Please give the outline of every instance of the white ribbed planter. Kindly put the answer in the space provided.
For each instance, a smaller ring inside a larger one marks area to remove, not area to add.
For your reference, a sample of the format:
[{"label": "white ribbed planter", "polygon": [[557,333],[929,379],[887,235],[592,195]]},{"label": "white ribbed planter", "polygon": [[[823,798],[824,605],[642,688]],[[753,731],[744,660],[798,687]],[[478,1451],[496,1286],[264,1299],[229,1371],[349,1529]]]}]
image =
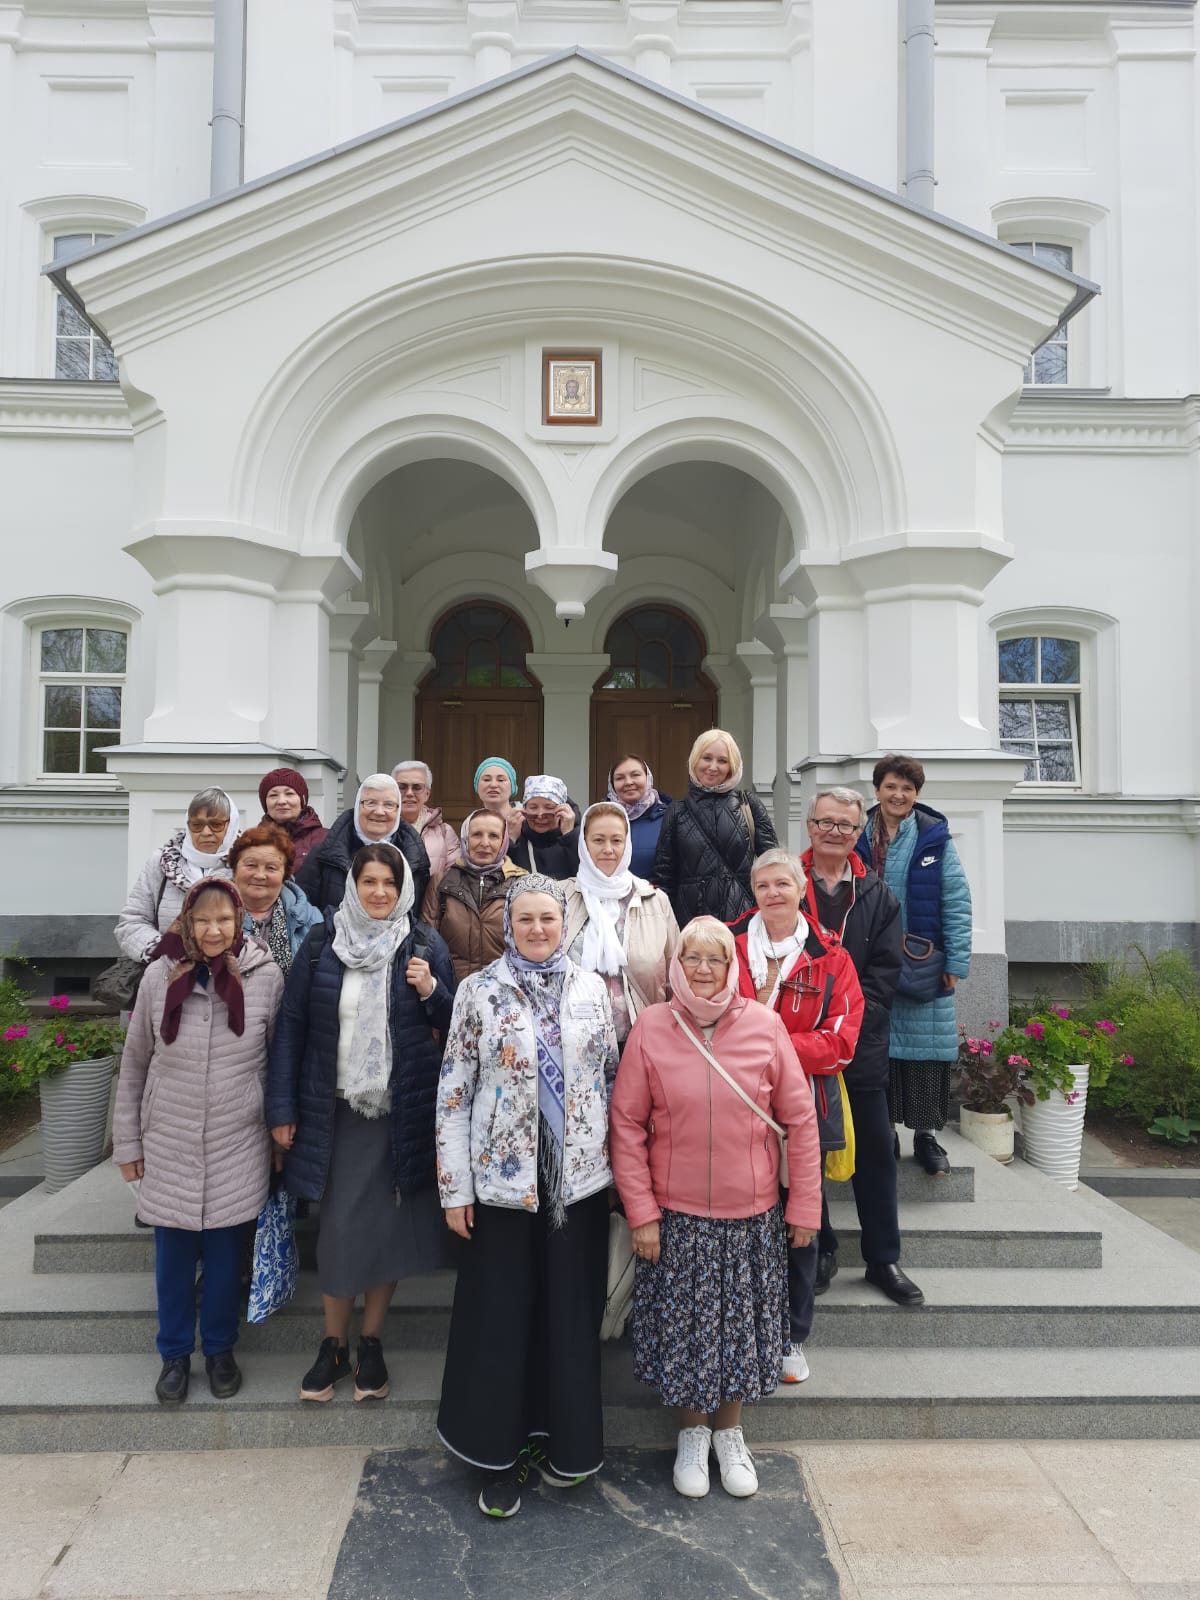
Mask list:
[{"label": "white ribbed planter", "polygon": [[960,1111],[960,1131],[961,1135],[990,1157],[1005,1165],[1014,1160],[1014,1126],[1011,1114],[1006,1110],[1001,1113],[987,1113],[974,1111],[964,1106]]},{"label": "white ribbed planter", "polygon": [[40,1079],[41,1129],[47,1191],[56,1192],[94,1168],[103,1158],[109,1105],[114,1079],[114,1056],[76,1062],[60,1072]]},{"label": "white ribbed planter", "polygon": [[1089,1075],[1089,1065],[1075,1065],[1070,1069],[1074,1075],[1075,1102],[1071,1105],[1059,1091],[1053,1091],[1047,1100],[1022,1107],[1023,1158],[1053,1180],[1071,1189],[1077,1188]]}]

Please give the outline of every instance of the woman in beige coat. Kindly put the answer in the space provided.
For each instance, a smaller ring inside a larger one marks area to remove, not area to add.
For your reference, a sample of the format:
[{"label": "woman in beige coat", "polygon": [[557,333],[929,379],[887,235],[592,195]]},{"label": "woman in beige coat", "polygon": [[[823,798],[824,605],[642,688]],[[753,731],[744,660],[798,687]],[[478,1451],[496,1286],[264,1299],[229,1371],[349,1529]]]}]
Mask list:
[{"label": "woman in beige coat", "polygon": [[580,966],[606,978],[619,1046],[644,1007],[667,999],[667,972],[680,933],[667,896],[630,871],[632,847],[628,817],[621,806],[604,800],[587,808],[580,827],[579,873],[567,886],[565,941],[569,957]]},{"label": "woman in beige coat", "polygon": [[262,1105],[268,1048],[283,990],[282,974],[262,941],[242,935],[243,904],[230,881],[204,878],[187,892],[178,918],[162,939],[139,990],[122,1058],[114,1121],[114,1157],[126,1181],[140,1180],[138,1215],[155,1229],[159,1354],[163,1363],[155,1392],[161,1404],[178,1404],[186,1398],[195,1336],[197,1262],[204,1262],[199,1324],[210,1390],[216,1399],[235,1395],[242,1379],[233,1354],[238,1328],[241,1246],[244,1224],[258,1216],[269,1190],[270,1143]]}]

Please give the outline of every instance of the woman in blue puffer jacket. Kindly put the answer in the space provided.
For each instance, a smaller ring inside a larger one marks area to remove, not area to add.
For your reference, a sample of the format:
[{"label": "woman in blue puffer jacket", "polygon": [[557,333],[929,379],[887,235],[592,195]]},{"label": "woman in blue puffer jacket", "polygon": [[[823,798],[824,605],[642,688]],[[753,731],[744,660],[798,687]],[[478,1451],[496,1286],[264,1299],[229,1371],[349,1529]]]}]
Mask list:
[{"label": "woman in blue puffer jacket", "polygon": [[904,931],[930,940],[946,955],[940,994],[923,1004],[897,994],[891,1009],[889,1106],[892,1120],[914,1130],[914,1157],[930,1176],[945,1176],[950,1170],[947,1154],[934,1137],[948,1117],[950,1069],[959,1054],[954,987],[968,973],[972,940],[971,892],[944,815],[917,801],[926,779],[922,764],[914,758],[890,753],[877,762],[872,775],[877,799],[858,842],[858,851],[900,902]]}]

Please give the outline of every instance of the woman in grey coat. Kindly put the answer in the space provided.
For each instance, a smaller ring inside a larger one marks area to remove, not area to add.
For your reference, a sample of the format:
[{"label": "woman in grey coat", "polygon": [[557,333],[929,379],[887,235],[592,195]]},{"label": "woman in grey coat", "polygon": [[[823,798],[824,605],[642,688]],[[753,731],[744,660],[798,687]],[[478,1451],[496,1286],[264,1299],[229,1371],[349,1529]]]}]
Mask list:
[{"label": "woman in grey coat", "polygon": [[227,878],[232,875],[227,862],[227,853],[241,830],[237,806],[223,789],[211,786],[196,793],[189,804],[184,824],[147,860],[133,886],[115,927],[115,939],[125,957],[148,963],[162,933],[173,925],[181,910],[186,893],[196,883],[206,877]]},{"label": "woman in grey coat", "polygon": [[241,900],[229,880],[204,879],[187,891],[178,919],[156,947],[155,958],[140,986],[122,1057],[114,1120],[114,1158],[127,1182],[140,1180],[138,1215],[155,1229],[158,1350],[163,1363],[155,1392],[161,1404],[179,1404],[187,1396],[196,1320],[196,1267],[204,1262],[199,1324],[210,1390],[215,1398],[229,1398],[240,1388],[241,1375],[233,1355],[238,1326],[242,1227],[259,1214],[268,1193],[271,1148],[262,1106],[268,1049],[283,991],[283,976],[262,941],[243,937]]}]

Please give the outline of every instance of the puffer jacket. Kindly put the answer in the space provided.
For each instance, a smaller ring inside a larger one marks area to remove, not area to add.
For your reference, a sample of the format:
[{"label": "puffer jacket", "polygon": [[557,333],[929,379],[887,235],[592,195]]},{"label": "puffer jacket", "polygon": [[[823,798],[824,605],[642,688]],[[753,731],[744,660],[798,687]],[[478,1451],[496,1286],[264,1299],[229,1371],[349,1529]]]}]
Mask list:
[{"label": "puffer jacket", "polygon": [[[286,1188],[298,1199],[319,1200],[324,1191],[332,1155],[340,1025],[338,1008],[345,969],[333,950],[333,912],[327,912],[322,924],[311,932],[291,968],[270,1055],[265,1102],[266,1126],[296,1125],[296,1134],[284,1166]],[[433,1111],[440,1056],[432,1031],[445,1029],[450,1019],[455,983],[444,943],[434,931],[417,922],[392,959],[389,1022],[392,1049],[390,1129],[394,1188],[402,1195],[429,1188],[434,1182]],[[438,983],[425,1002],[406,981],[406,965],[415,952],[427,960]]]},{"label": "puffer jacket", "polygon": [[461,859],[461,843],[458,832],[449,824],[443,821],[441,809],[425,808],[417,829],[428,856],[430,872],[430,882],[435,885],[449,867]]},{"label": "puffer jacket", "polygon": [[[135,960],[148,961],[163,932],[169,929],[181,911],[186,889],[165,873],[161,852],[155,852],[145,863],[118,918],[114,932],[117,944],[124,956]],[[227,879],[232,876],[228,867],[223,861],[208,876]],[[181,828],[167,845],[179,845],[184,836]]]},{"label": "puffer jacket", "polygon": [[579,862],[579,826],[581,815],[579,807],[573,800],[568,800],[575,815],[575,827],[565,834],[558,831],[538,832],[531,830],[527,821],[523,822],[519,837],[509,844],[508,855],[513,862],[527,872],[535,872],[561,881],[577,875]]},{"label": "puffer jacket", "polygon": [[229,1030],[227,1006],[212,988],[197,983],[183,1004],[177,1037],[168,1045],[159,1034],[172,960],[164,956],[151,963],[140,986],[123,1051],[114,1112],[114,1159],[119,1165],[141,1160],[145,1163],[137,1210],[144,1223],[193,1231],[228,1227],[256,1218],[268,1194],[270,1142],[263,1113],[263,1094],[269,1046],[283,990],[283,978],[262,942],[250,938],[238,955],[244,993],[245,1023],[241,1037]]},{"label": "puffer jacket", "polygon": [[[748,1107],[690,1043],[672,1016],[677,1009],[695,1037],[704,1038],[697,1024],[673,1002],[649,1007],[630,1030],[613,1094],[611,1140],[615,1181],[631,1228],[660,1220],[662,1208],[704,1217],[748,1217],[771,1209],[779,1198],[779,1146],[776,1132]],[[778,1015],[736,994],[707,1043],[719,1062],[753,1099],[788,1131],[788,1194],[785,1213],[787,1223],[816,1230],[821,1217],[821,1161],[816,1116],[811,1088]]]},{"label": "puffer jacket", "polygon": [[[890,1013],[900,972],[902,931],[899,906],[894,895],[853,850],[849,857],[854,894],[842,928],[831,930],[851,957],[862,989],[864,1004],[863,1019],[853,1060],[845,1072],[846,1087],[850,1092],[886,1089],[889,1079],[889,1035]],[[810,921],[819,923],[812,879],[812,847],[801,857],[808,884],[805,907]]]},{"label": "puffer jacket", "polygon": [[[338,817],[324,840],[309,854],[294,879],[310,901],[319,911],[336,910],[344,897],[351,861],[363,844],[354,827],[353,811],[349,808]],[[414,905],[421,906],[429,880],[429,859],[419,834],[401,819],[396,831],[387,842],[395,845],[407,859],[414,878]]]},{"label": "puffer jacket", "polygon": [[[312,905],[293,879],[287,879],[283,884],[280,895],[283,906],[288,939],[293,958],[312,927],[324,921],[323,914]],[[250,915],[248,911],[244,916],[243,927],[244,931],[248,936],[253,932]]]},{"label": "puffer jacket", "polygon": [[[443,1209],[477,1202],[533,1212],[538,1209],[538,1063],[534,1019],[504,957],[464,981],[456,997],[438,1089],[436,1127],[438,1182]],[[563,1160],[563,1200],[568,1205],[606,1187],[611,1181],[608,1142],[608,1103],[619,1058],[607,990],[601,977],[568,964],[561,1001],[562,1043],[566,1114]]]},{"label": "puffer jacket", "polygon": [[635,876],[653,881],[653,866],[664,816],[672,801],[670,796],[659,792],[657,801],[629,825],[632,851],[630,867]]},{"label": "puffer jacket", "polygon": [[[863,1018],[864,1003],[861,987],[850,955],[835,942],[825,943],[810,924],[802,961],[789,980],[804,985],[803,989],[779,990],[774,1009],[782,1020],[806,1075],[824,1076],[846,1069],[855,1054]],[[739,966],[739,992],[748,998],[758,997],[749,965],[747,932],[751,917],[750,913],[732,925]]]},{"label": "puffer jacket", "polygon": [[[932,869],[935,850],[940,864],[940,891],[936,923],[926,923],[930,931],[926,934],[946,953],[945,971],[962,979],[968,975],[972,941],[972,904],[969,884],[950,834],[946,817],[919,803],[901,824],[887,851],[883,880],[899,901],[904,929],[911,927],[909,897],[926,860]],[[893,1000],[890,1022],[890,1054],[894,1060],[956,1061],[959,1044],[954,991],[946,990],[928,1003],[915,1003],[897,995]],[[869,849],[869,829],[859,841]]]},{"label": "puffer jacket", "polygon": [[[667,999],[667,975],[671,958],[679,938],[679,930],[667,896],[643,880],[635,878],[635,887],[627,909],[622,937],[627,963],[620,973],[631,1024],[647,1006]],[[570,958],[578,964],[582,961],[584,932],[589,917],[582,894],[573,881],[566,885],[567,895],[565,944]]]},{"label": "puffer jacket", "polygon": [[527,875],[506,856],[500,866],[485,874],[477,874],[458,865],[450,867],[440,881],[431,880],[422,911],[422,919],[439,932],[447,946],[457,983],[477,972],[504,953],[505,946],[503,920],[507,888],[512,879]]},{"label": "puffer jacket", "polygon": [[[749,873],[754,859],[778,843],[773,824],[757,796],[747,790],[716,794],[692,783],[685,799],[672,803],[663,819],[656,856],[650,879],[669,896],[680,928],[694,917],[704,913],[730,923],[755,905]],[[742,809],[747,803],[754,821],[754,838],[751,842]]]}]

